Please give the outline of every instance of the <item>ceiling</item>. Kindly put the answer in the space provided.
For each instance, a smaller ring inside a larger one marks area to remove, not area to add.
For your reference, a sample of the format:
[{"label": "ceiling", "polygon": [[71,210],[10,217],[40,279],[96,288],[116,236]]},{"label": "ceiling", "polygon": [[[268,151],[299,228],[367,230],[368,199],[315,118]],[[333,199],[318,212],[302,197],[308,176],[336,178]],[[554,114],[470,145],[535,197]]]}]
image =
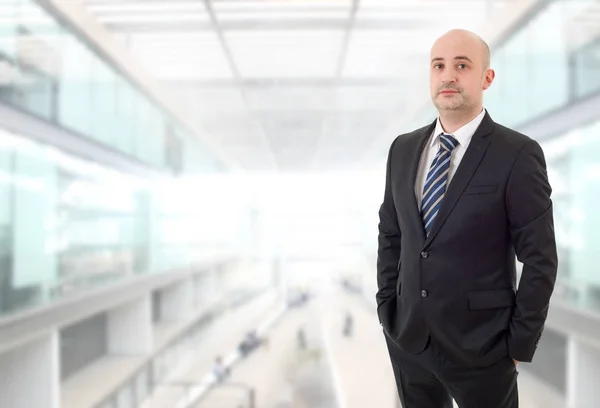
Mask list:
[{"label": "ceiling", "polygon": [[491,17],[518,0],[169,0],[81,0],[89,11],[133,54],[140,64],[173,94],[180,107],[235,159],[241,167],[250,171],[310,172],[353,171],[381,165],[394,134],[381,136],[393,119],[416,103],[423,103],[427,94],[427,59],[432,41],[448,29],[459,27],[477,31],[490,21]]}]

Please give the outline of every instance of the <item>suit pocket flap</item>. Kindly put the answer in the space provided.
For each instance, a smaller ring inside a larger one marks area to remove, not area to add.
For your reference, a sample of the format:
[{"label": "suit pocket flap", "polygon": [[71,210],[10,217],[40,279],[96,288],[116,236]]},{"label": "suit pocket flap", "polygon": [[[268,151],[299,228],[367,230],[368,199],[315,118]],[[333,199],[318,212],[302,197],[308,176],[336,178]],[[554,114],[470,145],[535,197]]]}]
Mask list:
[{"label": "suit pocket flap", "polygon": [[464,194],[487,194],[494,193],[498,190],[498,186],[497,184],[494,184],[490,185],[483,185],[467,186],[463,193]]},{"label": "suit pocket flap", "polygon": [[469,310],[481,310],[514,306],[515,294],[512,289],[500,289],[498,290],[489,290],[472,292],[468,294],[469,302]]}]

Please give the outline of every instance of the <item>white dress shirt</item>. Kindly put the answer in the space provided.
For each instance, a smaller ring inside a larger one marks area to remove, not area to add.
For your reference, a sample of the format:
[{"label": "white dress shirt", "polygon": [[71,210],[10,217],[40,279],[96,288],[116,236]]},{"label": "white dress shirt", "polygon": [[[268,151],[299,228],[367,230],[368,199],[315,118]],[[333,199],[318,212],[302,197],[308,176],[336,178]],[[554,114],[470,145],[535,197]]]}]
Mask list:
[{"label": "white dress shirt", "polygon": [[[415,193],[417,200],[419,212],[421,208],[423,193],[423,187],[432,162],[434,159],[440,147],[440,134],[444,132],[438,116],[435,130],[431,135],[429,141],[426,143],[420,158],[419,166],[415,183]],[[475,132],[481,123],[485,115],[485,108],[481,113],[470,122],[466,124],[454,132],[452,136],[458,141],[458,145],[452,150],[447,187],[448,187],[466,151]]]}]

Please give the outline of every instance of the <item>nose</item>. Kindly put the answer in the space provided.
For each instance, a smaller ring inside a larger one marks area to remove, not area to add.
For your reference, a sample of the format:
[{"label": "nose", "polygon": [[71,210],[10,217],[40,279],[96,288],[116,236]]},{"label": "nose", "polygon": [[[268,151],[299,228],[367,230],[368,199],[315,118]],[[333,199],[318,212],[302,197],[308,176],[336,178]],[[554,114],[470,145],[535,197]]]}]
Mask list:
[{"label": "nose", "polygon": [[444,76],[442,79],[443,84],[445,85],[450,84],[454,84],[456,81],[456,77],[453,75],[444,75]]},{"label": "nose", "polygon": [[443,73],[441,79],[444,84],[448,84],[457,82],[456,81],[456,76],[454,70],[450,69],[446,69]]}]

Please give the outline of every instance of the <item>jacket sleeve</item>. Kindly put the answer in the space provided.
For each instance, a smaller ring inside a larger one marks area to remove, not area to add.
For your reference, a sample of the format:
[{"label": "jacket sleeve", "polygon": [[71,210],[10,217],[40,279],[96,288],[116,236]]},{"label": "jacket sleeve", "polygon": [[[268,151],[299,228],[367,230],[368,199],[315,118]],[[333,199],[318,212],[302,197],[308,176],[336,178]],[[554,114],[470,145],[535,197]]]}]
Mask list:
[{"label": "jacket sleeve", "polygon": [[392,192],[392,163],[393,151],[396,141],[394,141],[390,148],[387,161],[385,188],[383,202],[380,207],[379,212],[378,237],[377,270],[377,277],[378,291],[376,295],[377,306],[379,307],[382,303],[395,295],[397,279],[398,279],[398,265],[400,257],[401,237],[401,232],[399,228]]},{"label": "jacket sleeve", "polygon": [[522,263],[523,267],[516,298],[516,302],[510,325],[510,331],[508,339],[509,356],[518,361],[531,362],[543,330],[548,311],[550,298],[554,289],[558,263],[553,220],[553,209],[550,197],[551,189],[548,179],[543,151],[537,142],[530,140],[520,152],[514,164],[507,184],[506,201],[510,232],[517,258]]}]

